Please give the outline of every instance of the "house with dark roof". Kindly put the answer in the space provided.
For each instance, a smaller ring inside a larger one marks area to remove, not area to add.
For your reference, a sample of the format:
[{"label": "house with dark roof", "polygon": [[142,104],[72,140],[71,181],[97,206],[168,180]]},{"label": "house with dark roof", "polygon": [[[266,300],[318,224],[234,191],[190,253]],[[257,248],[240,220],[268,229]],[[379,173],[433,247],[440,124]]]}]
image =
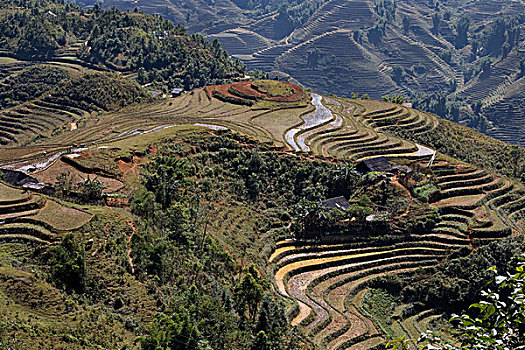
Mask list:
[{"label": "house with dark roof", "polygon": [[6,169],[0,168],[0,172],[4,174],[6,182],[12,185],[20,187],[24,189],[37,192],[42,193],[49,195],[54,195],[55,191],[53,187],[48,185],[41,182],[37,179],[21,171],[16,170]]},{"label": "house with dark roof", "polygon": [[381,157],[377,157],[363,160],[359,162],[356,166],[356,170],[361,173],[376,172],[387,172],[392,170],[392,165],[386,157],[382,156]]},{"label": "house with dark roof", "polygon": [[350,204],[344,197],[340,196],[341,197],[336,197],[327,199],[320,202],[320,206],[328,210],[338,209],[342,211],[346,211],[350,208]]}]

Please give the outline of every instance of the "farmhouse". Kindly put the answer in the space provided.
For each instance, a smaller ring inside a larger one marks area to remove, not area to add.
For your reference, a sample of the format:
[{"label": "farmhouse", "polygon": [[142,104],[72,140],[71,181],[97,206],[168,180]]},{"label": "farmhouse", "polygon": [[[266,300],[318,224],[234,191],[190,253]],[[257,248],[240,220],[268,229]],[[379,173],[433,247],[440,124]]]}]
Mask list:
[{"label": "farmhouse", "polygon": [[41,182],[37,179],[33,177],[28,175],[21,171],[0,168],[0,172],[4,174],[6,182],[12,185],[24,188],[24,189],[49,195],[53,195],[55,191],[54,192],[54,188]]},{"label": "farmhouse", "polygon": [[361,173],[378,172],[387,172],[392,170],[392,165],[386,157],[382,156],[381,157],[377,157],[363,160],[356,165],[356,170]]}]

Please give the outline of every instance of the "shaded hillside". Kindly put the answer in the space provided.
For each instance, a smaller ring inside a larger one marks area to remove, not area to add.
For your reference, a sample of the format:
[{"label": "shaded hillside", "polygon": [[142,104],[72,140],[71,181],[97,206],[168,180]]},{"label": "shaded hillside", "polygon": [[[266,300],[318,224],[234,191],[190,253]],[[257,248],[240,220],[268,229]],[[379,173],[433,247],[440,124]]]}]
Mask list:
[{"label": "shaded hillside", "polygon": [[39,66],[37,65],[24,69],[20,72],[1,80],[0,87],[0,109],[10,107],[39,97],[46,92],[56,87],[62,81],[70,77],[70,73],[63,68],[47,66]]},{"label": "shaded hillside", "polygon": [[91,69],[113,70],[134,75],[141,84],[152,83],[162,88],[184,87],[188,89],[233,78],[244,76],[244,67],[242,63],[230,59],[218,42],[210,43],[201,36],[187,34],[185,29],[157,16],[151,16],[140,13],[123,13],[115,9],[106,11],[98,8],[91,10],[85,10],[70,3],[65,4],[59,1],[25,2],[11,0],[0,7],[0,54],[28,61],[43,61],[82,66]]}]

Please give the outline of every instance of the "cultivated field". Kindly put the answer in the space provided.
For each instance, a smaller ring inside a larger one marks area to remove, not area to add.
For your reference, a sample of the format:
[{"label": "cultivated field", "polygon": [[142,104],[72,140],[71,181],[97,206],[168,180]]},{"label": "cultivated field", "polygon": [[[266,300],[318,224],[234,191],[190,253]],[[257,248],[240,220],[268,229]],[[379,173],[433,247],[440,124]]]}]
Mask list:
[{"label": "cultivated field", "polygon": [[[397,161],[405,160],[426,168],[435,151],[393,135],[397,131],[408,131],[413,135],[431,132],[442,122],[438,117],[403,106],[379,101],[330,98],[301,90],[301,105],[297,105],[298,87],[289,85],[278,87],[276,95],[267,90],[268,86],[259,86],[259,91],[246,84],[236,86],[228,85],[196,90],[176,98],[160,100],[114,112],[98,113],[85,118],[75,130],[67,130],[35,141],[27,147],[6,146],[0,152],[0,164],[19,168],[43,164],[34,176],[48,182],[59,173],[69,169],[78,177],[99,165],[98,171],[107,173],[107,186],[116,190],[125,180],[114,178],[128,174],[137,182],[136,169],[144,152],[155,152],[153,145],[160,135],[164,137],[179,130],[228,128],[274,147],[281,152],[298,153],[307,157],[356,162],[370,157],[385,156]],[[412,274],[432,266],[445,258],[453,250],[520,233],[525,212],[524,188],[508,179],[440,155],[431,168],[438,193],[429,200],[440,216],[433,231],[405,237],[387,244],[366,235],[339,242],[329,240],[317,245],[289,240],[279,242],[269,258],[269,269],[274,276],[276,289],[289,300],[288,320],[313,338],[315,343],[328,349],[360,349],[381,348],[392,335],[407,333],[416,336],[418,332],[430,328],[440,316],[433,310],[422,310],[414,314],[402,310],[409,306],[400,306],[395,319],[387,324],[367,307],[370,296],[368,282],[376,277],[394,274]],[[0,234],[3,241],[20,240],[47,244],[56,242],[63,230],[75,228],[89,220],[90,215],[36,194],[30,194],[2,185],[0,193],[3,199],[0,220]],[[245,225],[238,220],[243,214],[231,210],[222,214],[213,229],[224,242],[236,239],[227,232]],[[78,156],[65,163],[60,157],[48,162],[52,156],[77,152]],[[31,138],[31,130],[19,128],[18,141]],[[228,98],[252,101],[251,105],[235,101],[225,102]],[[53,117],[52,102],[47,100],[49,117]],[[57,127],[72,120],[61,120],[57,117]],[[226,96],[213,96],[213,91],[219,91]],[[55,106],[57,115],[61,115],[61,107]]]},{"label": "cultivated field", "polygon": [[92,215],[86,212],[70,207],[61,204],[44,196],[23,191],[9,186],[0,182],[0,242],[24,242],[42,244],[50,244],[59,242],[65,232],[77,229],[81,227],[91,219]]}]

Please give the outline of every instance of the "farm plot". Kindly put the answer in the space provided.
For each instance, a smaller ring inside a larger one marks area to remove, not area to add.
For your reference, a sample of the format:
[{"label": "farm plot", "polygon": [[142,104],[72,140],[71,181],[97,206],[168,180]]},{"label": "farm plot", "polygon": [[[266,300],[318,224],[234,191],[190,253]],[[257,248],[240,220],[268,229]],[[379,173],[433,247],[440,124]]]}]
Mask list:
[{"label": "farm plot", "polygon": [[[376,101],[337,99],[323,100],[320,95],[313,94],[312,104],[307,103],[309,95],[296,85],[267,80],[252,82],[242,82],[198,89],[179,97],[126,108],[117,112],[105,112],[94,114],[47,97],[5,112],[0,119],[0,135],[9,143],[26,143],[31,140],[40,139],[39,145],[52,147],[46,150],[46,154],[66,151],[76,145],[88,145],[106,143],[150,132],[160,128],[176,125],[197,124],[229,128],[277,146],[339,159],[357,160],[380,155],[395,157],[405,156],[416,157],[419,148],[414,144],[391,135],[391,128],[400,128],[414,133],[431,130],[438,123],[434,117],[404,107]],[[72,121],[76,121],[77,129],[68,128]],[[214,97],[213,93],[218,91],[223,97]]]},{"label": "farm plot", "polygon": [[400,274],[431,266],[446,256],[447,252],[455,246],[431,241],[400,242],[394,245],[369,244],[365,242],[340,244],[327,244],[315,246],[294,245],[290,242],[283,241],[277,244],[277,249],[269,260],[275,268],[275,280],[277,288],[281,293],[298,301],[299,305],[299,313],[293,321],[314,339],[315,344],[331,349],[350,348],[354,345],[358,348],[373,339],[378,344],[385,344],[385,339],[381,330],[370,317],[360,311],[359,299],[367,287],[367,282],[376,277],[388,274]]},{"label": "farm plot", "polygon": [[33,194],[28,194],[22,191],[4,184],[0,182],[0,242],[25,242],[39,244],[49,244],[57,242],[61,237],[63,232],[81,227],[91,219],[92,215],[88,213],[69,207],[63,205],[39,195]]},{"label": "farm plot", "polygon": [[440,193],[433,203],[439,210],[441,214],[441,220],[434,229],[434,233],[465,239],[476,238],[484,240],[495,239],[510,235],[512,231],[518,229],[510,216],[525,207],[525,201],[520,202],[523,192],[520,186],[514,184],[506,179],[495,176],[481,169],[471,167],[457,166],[452,168],[452,172],[436,176]]}]

